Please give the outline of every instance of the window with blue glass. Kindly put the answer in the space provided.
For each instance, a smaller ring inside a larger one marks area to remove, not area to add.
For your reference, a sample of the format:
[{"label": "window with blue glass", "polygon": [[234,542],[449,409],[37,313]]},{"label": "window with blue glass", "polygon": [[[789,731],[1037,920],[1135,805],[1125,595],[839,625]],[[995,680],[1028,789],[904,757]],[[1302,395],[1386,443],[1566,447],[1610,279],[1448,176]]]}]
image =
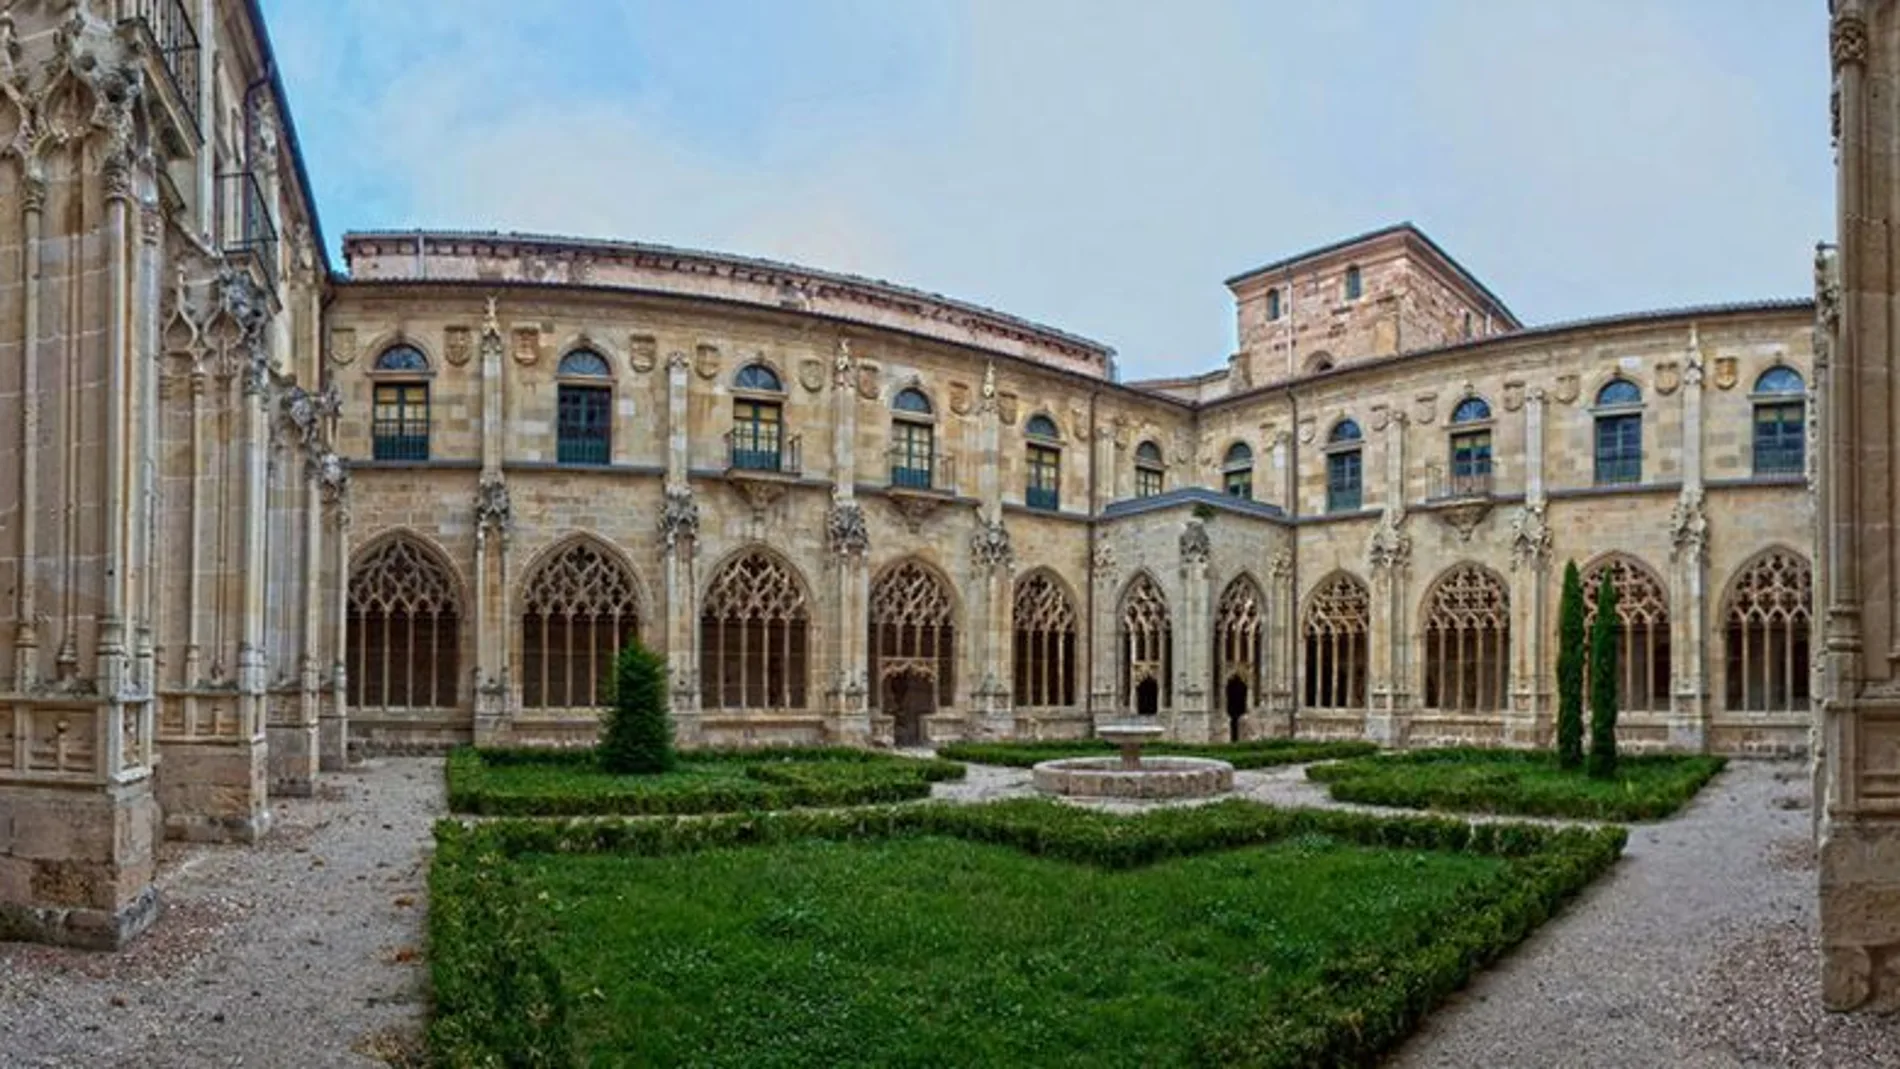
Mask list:
[{"label": "window with blue glass", "polygon": [[891,482],[893,486],[910,489],[932,489],[935,464],[933,409],[928,397],[917,388],[905,388],[894,397],[892,405],[895,416],[892,427]]},{"label": "window with blue glass", "polygon": [[1039,414],[1030,418],[1025,425],[1025,434],[1030,440],[1026,448],[1026,472],[1025,503],[1031,508],[1057,510],[1060,504],[1060,451],[1056,444],[1059,439],[1059,429],[1050,417]]},{"label": "window with blue glass", "polygon": [[1801,474],[1805,472],[1805,383],[1798,372],[1789,367],[1779,366],[1766,370],[1755,382],[1754,393],[1753,466],[1756,475],[1778,475]]},{"label": "window with blue glass", "polygon": [[1135,458],[1135,497],[1144,498],[1160,494],[1164,487],[1164,460],[1160,447],[1154,441],[1143,441],[1137,448]]},{"label": "window with blue glass", "polygon": [[1490,429],[1484,426],[1493,416],[1489,404],[1480,397],[1472,396],[1463,399],[1455,406],[1451,418],[1453,430],[1450,438],[1451,484],[1442,490],[1450,496],[1468,496],[1476,494],[1488,494],[1491,490],[1492,468],[1492,437]]},{"label": "window with blue glass", "polygon": [[1635,382],[1617,377],[1604,385],[1597,394],[1594,442],[1595,484],[1600,485],[1623,485],[1640,483],[1642,476],[1642,395]]},{"label": "window with blue glass", "polygon": [[1344,296],[1347,301],[1358,300],[1363,294],[1361,269],[1356,264],[1347,268],[1344,278]]},{"label": "window with blue glass", "polygon": [[1277,288],[1268,289],[1266,300],[1267,320],[1276,322],[1282,315],[1281,297],[1281,291]]},{"label": "window with blue glass", "polygon": [[603,356],[589,349],[578,349],[565,354],[556,371],[563,380],[557,388],[557,461],[563,464],[605,465],[611,461],[611,428],[612,388],[607,384],[611,367]]},{"label": "window with blue glass", "polygon": [[729,463],[732,468],[751,471],[782,471],[784,463],[784,431],[782,402],[777,395],[783,395],[782,381],[771,368],[762,364],[750,364],[740,369],[734,378],[734,389],[742,394],[734,399],[734,421],[730,441]]},{"label": "window with blue glass", "polygon": [[[378,460],[426,460],[429,456],[429,390],[427,381],[380,382],[373,387],[372,434],[372,457]],[[414,346],[403,344],[385,349],[376,359],[373,370],[381,376],[388,374],[427,374],[429,364],[423,353]]]},{"label": "window with blue glass", "polygon": [[1252,499],[1253,451],[1245,442],[1235,442],[1227,449],[1222,466],[1223,490],[1230,496],[1245,499]]},{"label": "window with blue glass", "polygon": [[1328,436],[1326,460],[1327,468],[1327,512],[1354,511],[1362,508],[1363,488],[1362,449],[1363,436],[1359,425],[1351,419],[1345,419],[1336,424]]}]

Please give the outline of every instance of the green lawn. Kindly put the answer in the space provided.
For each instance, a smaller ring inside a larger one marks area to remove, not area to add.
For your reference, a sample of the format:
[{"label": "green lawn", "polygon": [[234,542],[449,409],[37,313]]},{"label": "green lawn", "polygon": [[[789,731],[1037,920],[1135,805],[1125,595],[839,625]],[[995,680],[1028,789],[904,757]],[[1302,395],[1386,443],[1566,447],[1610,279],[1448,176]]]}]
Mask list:
[{"label": "green lawn", "polygon": [[1560,770],[1553,752],[1453,748],[1376,756],[1314,766],[1306,771],[1309,779],[1329,783],[1331,797],[1343,801],[1416,808],[1621,821],[1662,819],[1680,809],[1726,764],[1724,758],[1680,755],[1622,756],[1615,778],[1593,779],[1581,770]]},{"label": "green lawn", "polygon": [[[1189,744],[1157,741],[1143,746],[1146,754],[1210,757],[1227,761],[1239,770],[1355,757],[1378,752],[1375,744],[1355,741],[1317,741],[1286,739],[1268,739],[1237,743]],[[1100,739],[1076,740],[1036,740],[951,744],[938,748],[940,756],[954,761],[1027,768],[1041,761],[1063,758],[1108,755],[1119,752],[1116,747]]]},{"label": "green lawn", "polygon": [[447,764],[449,805],[452,811],[488,815],[640,815],[700,813],[882,803],[927,797],[932,782],[962,777],[963,767],[950,761],[919,760],[852,749],[802,748],[684,752],[676,770],[658,775],[614,775],[601,769],[590,751],[463,750],[452,752]]},{"label": "green lawn", "polygon": [[1123,818],[1030,799],[984,806],[916,806],[653,821],[496,822],[470,827],[443,821],[431,881],[430,955],[436,998],[430,1042],[445,1064],[777,1066],[1098,1066],[1371,1064],[1447,994],[1527,934],[1617,858],[1622,829],[1585,831],[1272,809],[1239,800]]}]

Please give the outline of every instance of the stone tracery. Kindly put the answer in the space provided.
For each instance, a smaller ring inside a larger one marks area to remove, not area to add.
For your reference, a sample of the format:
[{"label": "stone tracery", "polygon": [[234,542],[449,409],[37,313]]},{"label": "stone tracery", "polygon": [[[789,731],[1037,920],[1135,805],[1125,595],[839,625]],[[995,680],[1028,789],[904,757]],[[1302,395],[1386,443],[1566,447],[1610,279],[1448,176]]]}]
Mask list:
[{"label": "stone tracery", "polygon": [[1668,598],[1662,582],[1646,568],[1628,557],[1615,555],[1591,565],[1583,574],[1586,627],[1595,621],[1602,580],[1608,577],[1617,593],[1615,639],[1618,649],[1618,694],[1620,710],[1636,712],[1666,712],[1670,704],[1670,624]]},{"label": "stone tracery", "polygon": [[1438,579],[1427,598],[1424,633],[1425,707],[1447,713],[1495,712],[1506,708],[1510,649],[1509,595],[1501,578],[1479,565],[1467,563],[1454,566]]},{"label": "stone tracery", "polygon": [[1370,596],[1366,586],[1353,576],[1341,572],[1324,581],[1309,599],[1302,628],[1305,706],[1321,709],[1362,709],[1367,701],[1366,680],[1369,660]]},{"label": "stone tracery", "polygon": [[1781,548],[1760,554],[1734,577],[1722,612],[1725,626],[1726,706],[1732,710],[1752,712],[1796,712],[1808,709],[1813,590],[1811,570],[1806,559]]},{"label": "stone tracery", "polygon": [[1067,707],[1074,704],[1078,624],[1076,611],[1068,595],[1049,572],[1038,570],[1017,581],[1012,610],[1014,685],[1011,701],[1015,706],[1029,708]]},{"label": "stone tracery", "polygon": [[810,640],[810,607],[803,582],[782,558],[762,550],[750,550],[726,564],[710,584],[701,607],[701,705],[711,710],[800,709],[808,703]]},{"label": "stone tracery", "polygon": [[1153,715],[1172,707],[1173,649],[1171,615],[1165,595],[1151,575],[1140,573],[1131,582],[1122,597],[1119,634],[1121,651],[1120,702],[1123,709],[1141,715]]},{"label": "stone tracery", "polygon": [[614,555],[588,539],[576,539],[544,560],[524,586],[521,621],[522,705],[528,709],[594,708],[605,704],[605,685],[621,647],[638,637],[640,619],[638,598],[632,573]]},{"label": "stone tracery", "polygon": [[372,548],[356,565],[349,582],[346,630],[346,662],[350,670],[348,702],[354,708],[437,708],[457,705],[460,604],[455,582],[446,564],[407,535],[397,535]]}]

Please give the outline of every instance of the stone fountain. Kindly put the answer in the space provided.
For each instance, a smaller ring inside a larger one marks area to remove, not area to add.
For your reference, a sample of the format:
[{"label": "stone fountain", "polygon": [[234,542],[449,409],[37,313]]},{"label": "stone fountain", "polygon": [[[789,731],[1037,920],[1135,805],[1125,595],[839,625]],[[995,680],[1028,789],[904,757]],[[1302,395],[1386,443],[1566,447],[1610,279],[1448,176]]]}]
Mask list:
[{"label": "stone fountain", "polygon": [[1098,726],[1096,736],[1117,746],[1120,756],[1057,759],[1038,763],[1032,770],[1032,781],[1039,790],[1072,797],[1144,800],[1199,798],[1232,790],[1234,769],[1228,762],[1205,758],[1164,756],[1143,757],[1142,746],[1163,736],[1164,729],[1157,724],[1127,723]]}]

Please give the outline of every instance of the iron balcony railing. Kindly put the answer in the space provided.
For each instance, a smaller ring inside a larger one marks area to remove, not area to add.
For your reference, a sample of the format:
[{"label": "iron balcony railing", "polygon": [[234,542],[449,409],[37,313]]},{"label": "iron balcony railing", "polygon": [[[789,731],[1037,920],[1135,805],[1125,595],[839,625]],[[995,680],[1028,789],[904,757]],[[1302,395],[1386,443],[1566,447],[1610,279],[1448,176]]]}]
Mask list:
[{"label": "iron balcony railing", "polygon": [[429,456],[429,437],[426,431],[418,432],[405,426],[390,425],[378,421],[373,426],[373,458],[377,460],[427,460]]},{"label": "iron balcony railing", "polygon": [[1595,460],[1595,483],[1600,486],[1637,484],[1641,482],[1641,471],[1642,459],[1640,455],[1615,454],[1599,453]]},{"label": "iron balcony railing", "polygon": [[1051,486],[1030,486],[1026,488],[1025,503],[1030,508],[1051,511],[1058,511],[1060,506],[1059,488]]},{"label": "iron balcony railing", "polygon": [[1758,439],[1754,442],[1753,457],[1754,472],[1758,475],[1805,475],[1805,444],[1801,441],[1769,441]]},{"label": "iron balcony railing", "polygon": [[251,256],[257,261],[269,287],[274,290],[277,282],[277,254],[278,234],[260,183],[254,171],[241,171],[222,175],[216,181],[215,211],[219,229],[219,247],[229,256]]},{"label": "iron balcony railing", "polygon": [[953,456],[941,453],[929,453],[900,446],[889,450],[890,468],[890,486],[895,489],[950,494],[955,492],[956,482]]},{"label": "iron balcony railing", "polygon": [[1428,470],[1428,500],[1432,501],[1469,498],[1490,497],[1494,489],[1493,473],[1488,465],[1466,468],[1455,465],[1449,472],[1441,465],[1429,465]]},{"label": "iron balcony railing", "polygon": [[1329,483],[1327,490],[1327,512],[1335,512],[1356,511],[1362,508],[1362,486],[1357,482],[1350,483]]},{"label": "iron balcony railing", "polygon": [[201,45],[198,33],[184,0],[118,0],[119,21],[142,23],[152,39],[160,65],[193,125],[201,126],[199,107]]},{"label": "iron balcony railing", "polygon": [[797,476],[802,473],[801,443],[798,436],[786,436],[774,429],[758,428],[742,425],[727,433],[727,471],[776,474]]}]

